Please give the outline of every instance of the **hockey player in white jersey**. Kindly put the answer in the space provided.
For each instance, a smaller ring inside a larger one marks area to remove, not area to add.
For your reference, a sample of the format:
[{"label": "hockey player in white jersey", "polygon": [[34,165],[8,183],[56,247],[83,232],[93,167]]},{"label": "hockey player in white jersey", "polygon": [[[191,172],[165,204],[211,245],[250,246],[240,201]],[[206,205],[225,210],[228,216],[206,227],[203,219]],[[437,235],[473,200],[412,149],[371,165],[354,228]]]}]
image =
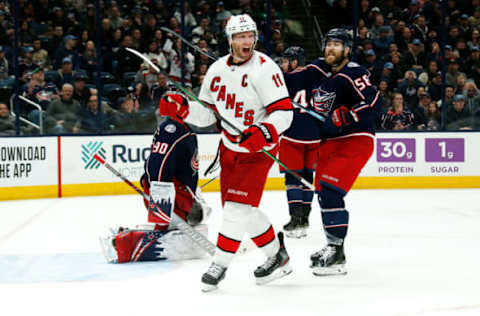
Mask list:
[{"label": "hockey player in white jersey", "polygon": [[[249,15],[244,14],[230,17],[225,29],[230,48],[230,53],[216,61],[208,70],[200,90],[199,99],[212,110],[210,111],[196,102],[191,102],[191,111],[186,121],[201,127],[213,124],[216,120],[212,112],[216,111],[226,120],[238,128],[234,129],[222,120],[222,136],[219,149],[221,170],[220,177],[222,202],[224,210],[224,218],[218,235],[216,251],[211,265],[201,279],[204,291],[214,290],[223,278],[246,233],[267,257],[266,262],[253,271],[258,285],[264,284],[291,273],[289,258],[284,246],[282,232],[277,236],[267,216],[258,209],[268,172],[274,162],[261,150],[264,149],[274,156],[278,153],[278,136],[290,126],[293,115],[291,103],[281,70],[267,55],[254,50],[258,35],[256,25]],[[243,138],[237,131],[242,130]]]}]

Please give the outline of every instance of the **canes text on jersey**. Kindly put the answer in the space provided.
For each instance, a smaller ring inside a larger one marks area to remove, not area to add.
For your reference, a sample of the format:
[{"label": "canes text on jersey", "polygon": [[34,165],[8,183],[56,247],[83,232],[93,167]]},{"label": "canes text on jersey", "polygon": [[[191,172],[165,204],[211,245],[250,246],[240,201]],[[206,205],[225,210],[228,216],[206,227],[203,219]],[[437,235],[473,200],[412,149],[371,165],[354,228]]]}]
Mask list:
[{"label": "canes text on jersey", "polygon": [[[244,118],[243,124],[246,126],[250,126],[253,122],[254,114],[254,110],[250,110],[244,111],[244,103],[241,101],[236,102],[236,93],[227,93],[225,85],[219,85],[221,80],[220,76],[215,76],[212,80],[210,86],[210,90],[213,92],[217,92],[217,96],[216,101],[218,102],[220,101],[225,102],[225,109],[230,110],[235,110],[235,115],[234,113],[235,118]],[[242,87],[247,87],[247,73],[242,78]]]}]

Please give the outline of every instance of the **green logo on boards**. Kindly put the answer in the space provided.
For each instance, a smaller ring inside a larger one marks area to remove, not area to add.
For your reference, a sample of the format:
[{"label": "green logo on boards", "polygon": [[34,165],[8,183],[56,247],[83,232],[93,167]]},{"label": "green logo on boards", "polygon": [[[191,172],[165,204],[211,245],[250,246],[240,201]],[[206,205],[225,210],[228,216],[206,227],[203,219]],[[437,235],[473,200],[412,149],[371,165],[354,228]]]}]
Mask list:
[{"label": "green logo on boards", "polygon": [[95,155],[97,155],[102,159],[106,160],[106,154],[105,156],[106,151],[102,147],[103,142],[101,141],[96,142],[98,141],[92,142],[92,141],[85,145],[81,145],[82,149],[82,159],[85,165],[84,164],[84,169],[96,169],[100,166],[100,162],[95,159]]}]

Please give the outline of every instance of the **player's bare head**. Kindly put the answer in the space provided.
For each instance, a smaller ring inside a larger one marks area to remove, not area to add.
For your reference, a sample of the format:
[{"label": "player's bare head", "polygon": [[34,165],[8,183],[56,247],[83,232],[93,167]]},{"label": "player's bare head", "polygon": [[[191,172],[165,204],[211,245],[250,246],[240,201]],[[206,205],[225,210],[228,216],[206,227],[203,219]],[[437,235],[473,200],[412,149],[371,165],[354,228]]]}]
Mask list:
[{"label": "player's bare head", "polygon": [[305,53],[303,49],[303,48],[297,46],[293,46],[288,48],[283,52],[282,57],[282,62],[281,67],[284,72],[289,72],[295,69],[300,66],[304,66],[305,64]]},{"label": "player's bare head", "polygon": [[350,35],[345,29],[337,28],[329,31],[326,36],[324,44],[324,56],[327,63],[334,66],[340,64],[346,59],[348,59],[351,52],[352,43]]},{"label": "player's bare head", "polygon": [[247,14],[238,15],[232,16],[228,19],[225,29],[226,34],[228,41],[230,50],[230,54],[235,58],[240,60],[244,60],[248,59],[251,55],[258,39],[258,33],[256,24],[251,17]]}]

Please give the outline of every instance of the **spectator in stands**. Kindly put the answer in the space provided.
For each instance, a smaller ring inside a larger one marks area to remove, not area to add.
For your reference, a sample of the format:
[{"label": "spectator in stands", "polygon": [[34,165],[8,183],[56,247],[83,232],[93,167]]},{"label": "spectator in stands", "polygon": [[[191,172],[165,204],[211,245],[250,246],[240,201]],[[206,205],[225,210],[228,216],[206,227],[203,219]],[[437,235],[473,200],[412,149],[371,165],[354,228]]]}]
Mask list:
[{"label": "spectator in stands", "polygon": [[382,60],[386,57],[389,52],[389,46],[393,41],[393,37],[391,32],[391,28],[388,26],[383,26],[379,28],[379,33],[378,37],[373,40],[373,45],[374,43],[376,53],[380,56]]},{"label": "spectator in stands", "polygon": [[[480,47],[480,31],[478,28],[474,28],[471,32],[470,38],[467,42],[467,44],[470,50],[473,50],[476,46],[476,48]],[[479,11],[480,13],[480,10],[477,11]],[[480,5],[479,8],[480,9]]]},{"label": "spectator in stands", "polygon": [[442,75],[439,71],[431,75],[432,79],[431,78],[431,82],[428,86],[428,89],[427,89],[432,99],[432,100],[436,101],[441,100],[442,94]]},{"label": "spectator in stands", "polygon": [[467,77],[464,73],[460,73],[456,78],[456,89],[455,94],[463,94],[465,89],[465,85],[467,81]]},{"label": "spectator in stands", "polygon": [[449,108],[446,113],[447,125],[447,129],[452,130],[471,130],[473,127],[473,123],[474,123],[472,114],[465,107],[465,95],[458,94],[454,96],[453,107]]},{"label": "spectator in stands", "polygon": [[398,90],[403,96],[405,100],[406,105],[412,108],[415,104],[417,99],[417,91],[418,87],[422,86],[421,82],[417,78],[417,76],[414,71],[410,70],[405,72],[405,79],[400,82],[398,86]]},{"label": "spectator in stands", "polygon": [[380,81],[393,82],[395,82],[395,79],[393,75],[394,67],[393,63],[389,62],[386,62],[383,66],[383,70],[380,77],[379,81],[375,81],[373,80],[377,78],[371,78],[373,84],[378,85]]},{"label": "spectator in stands", "polygon": [[123,19],[121,16],[120,10],[118,6],[119,5],[113,4],[112,5],[108,11],[109,11],[108,18],[110,22],[112,29],[116,29],[120,28],[123,24]]},{"label": "spectator in stands", "polygon": [[115,132],[122,132],[126,133],[130,132],[138,132],[139,115],[138,112],[139,111],[138,104],[131,98],[128,96],[119,99],[120,106],[120,110],[112,116],[112,121],[115,127]]},{"label": "spectator in stands", "polygon": [[102,114],[99,110],[98,105],[98,98],[96,94],[94,96],[93,93],[90,97],[85,110],[79,111],[78,117],[73,128],[73,133],[77,134],[92,133],[99,133],[111,130],[110,126],[112,123],[112,116],[109,114],[107,114],[108,110],[106,110],[102,101]]},{"label": "spectator in stands", "polygon": [[37,65],[33,63],[32,54],[34,49],[30,46],[25,46],[27,47],[23,47],[23,57],[21,62],[19,65],[19,69],[18,71],[23,82],[28,82],[26,81],[30,78],[27,78],[32,71],[38,68],[38,65]]},{"label": "spectator in stands", "polygon": [[121,76],[126,72],[136,72],[140,69],[140,65],[144,61],[126,50],[125,48],[132,48],[132,37],[128,35],[125,35],[122,44],[116,55],[116,59],[118,60],[118,71]]},{"label": "spectator in stands", "polygon": [[479,46],[475,46],[471,48],[471,51],[470,56],[467,57],[465,61],[465,70],[468,77],[469,78],[473,78],[476,71],[476,69],[480,68],[480,48]]},{"label": "spectator in stands", "polygon": [[419,90],[423,90],[419,95],[418,104],[412,108],[411,109],[414,115],[414,121],[413,128],[419,130],[423,130],[426,128],[427,124],[427,109],[432,100],[430,94],[426,92],[424,87],[419,87],[418,91]]},{"label": "spectator in stands", "polygon": [[[136,74],[135,78],[135,82],[137,83],[141,83],[148,86],[149,91],[156,82],[157,80],[157,73],[155,69],[149,65],[145,64],[144,68],[139,70]],[[159,66],[158,60],[155,58],[151,59],[151,60],[155,65]]]},{"label": "spectator in stands", "polygon": [[425,130],[431,131],[435,131],[440,129],[441,119],[441,113],[438,107],[437,102],[433,101],[428,104],[428,106],[426,112],[426,119],[427,121]]},{"label": "spectator in stands", "polygon": [[54,100],[49,106],[47,110],[47,127],[49,131],[55,134],[70,133],[73,131],[73,127],[77,119],[77,114],[80,109],[80,105],[77,100],[73,99],[73,95],[74,89],[72,85],[68,83],[64,83],[62,87],[61,95],[60,99]]},{"label": "spectator in stands", "polygon": [[480,92],[477,88],[476,84],[472,81],[467,81],[464,88],[463,94],[465,97],[465,107],[470,113],[474,114],[480,111]]},{"label": "spectator in stands", "polygon": [[8,78],[9,74],[9,63],[6,57],[5,56],[5,51],[3,46],[0,46],[0,80],[4,80]]},{"label": "spectator in stands", "polygon": [[232,14],[230,11],[225,9],[223,0],[216,3],[216,13],[215,20],[216,18],[217,29],[221,24],[221,22],[228,19]]},{"label": "spectator in stands", "polygon": [[377,60],[376,52],[372,49],[370,49],[365,52],[365,63],[363,64],[369,71],[371,75],[371,81],[377,83],[378,83],[381,77],[383,69],[383,62]]},{"label": "spectator in stands", "polygon": [[424,52],[424,46],[420,39],[415,38],[409,46],[408,51],[405,56],[406,60],[406,64],[417,70],[422,70],[426,63],[426,56]]},{"label": "spectator in stands", "polygon": [[[156,60],[156,63],[161,69],[166,70],[168,66],[167,59],[158,45],[156,41],[155,42],[154,40],[149,43],[148,50],[146,54],[146,56],[153,60],[151,61]],[[148,66],[146,62],[144,62],[141,66],[143,69],[148,68]]]},{"label": "spectator in stands", "polygon": [[[57,87],[54,83],[50,82],[46,82],[44,74],[44,70],[42,68],[38,68],[32,72],[30,80],[24,85],[22,95],[27,98],[41,106],[43,111],[47,110],[51,102],[59,98],[59,92]],[[37,124],[39,124],[40,113],[39,109],[28,104],[24,103],[22,106],[22,113],[26,113],[29,120]],[[43,117],[44,121],[46,119],[45,112],[42,112]]]},{"label": "spectator in stands", "polygon": [[167,77],[163,74],[158,74],[157,79],[158,79],[156,83],[151,87],[151,91],[150,93],[152,97],[153,107],[158,107],[161,97],[168,89],[168,82]]},{"label": "spectator in stands", "polygon": [[82,108],[86,107],[86,106],[91,95],[90,89],[85,85],[85,82],[88,78],[84,73],[81,72],[77,73],[73,76],[73,82],[74,90],[73,99],[78,100]]},{"label": "spectator in stands", "polygon": [[47,50],[43,49],[41,43],[40,39],[36,38],[38,39],[34,39],[33,44],[33,46],[34,50],[32,54],[32,62],[43,68],[47,68],[50,64],[49,57]]},{"label": "spectator in stands", "polygon": [[392,96],[392,95],[390,91],[389,90],[389,85],[388,81],[383,80],[382,79],[378,85],[378,88],[383,100],[382,107],[382,113],[387,113],[391,106]]},{"label": "spectator in stands", "polygon": [[73,35],[70,34],[64,37],[64,44],[59,47],[56,51],[55,56],[55,64],[54,68],[57,69],[61,68],[63,66],[63,62],[65,58],[69,58],[73,66],[77,66],[77,61],[78,53],[75,47],[76,47],[76,43],[77,37]]},{"label": "spectator in stands", "polygon": [[62,60],[62,64],[61,68],[57,70],[58,73],[61,79],[61,84],[68,83],[73,83],[73,77],[76,72],[73,69],[73,63],[71,58],[70,57],[66,57]]},{"label": "spectator in stands", "polygon": [[[447,85],[446,84],[445,91],[445,107],[448,109],[452,107],[453,107],[453,101],[455,94],[455,90],[453,86]],[[440,99],[437,103],[437,104],[439,108],[443,106],[442,104],[442,100]]]},{"label": "spectator in stands", "polygon": [[[181,54],[181,39],[176,39],[173,46],[170,50],[166,51],[167,56],[170,67],[169,78],[174,81],[181,82],[181,62],[180,58]],[[193,55],[189,52],[187,52],[184,58],[185,72],[185,85],[188,89],[192,87],[191,80],[191,74],[193,73],[195,65],[195,59]]]},{"label": "spectator in stands", "polygon": [[457,77],[462,74],[466,77],[466,75],[460,72],[459,69],[459,60],[455,58],[447,62],[448,66],[446,76],[446,84],[455,87],[455,90],[457,87]]},{"label": "spectator in stands", "polygon": [[211,33],[210,25],[209,27],[210,22],[208,18],[207,17],[203,17],[200,21],[200,22],[199,26],[195,27],[192,31],[192,42],[196,44],[204,35],[207,31],[210,31]]},{"label": "spectator in stands", "polygon": [[14,117],[11,116],[8,108],[6,104],[4,103],[0,103],[0,136],[14,136],[16,133],[16,128],[15,121]]},{"label": "spectator in stands", "polygon": [[400,131],[404,131],[409,129],[413,126],[414,120],[414,115],[404,107],[403,98],[402,93],[394,92],[392,102],[392,107],[387,113],[382,116],[381,123],[381,127],[386,130]]},{"label": "spectator in stands", "polygon": [[[184,6],[185,18],[184,23],[188,30],[192,30],[193,28],[197,26],[197,22],[193,14],[192,15],[190,4],[187,2],[185,2]],[[178,22],[181,20],[181,13],[180,8],[177,8],[177,9],[174,14],[174,16]]]},{"label": "spectator in stands", "polygon": [[427,39],[427,35],[429,29],[427,25],[425,16],[423,14],[419,14],[414,17],[414,22],[412,26],[413,34],[415,37],[421,40],[421,42],[425,43]]},{"label": "spectator in stands", "polygon": [[408,51],[409,47],[409,43],[411,43],[412,39],[412,35],[411,31],[408,27],[404,27],[401,31],[401,36],[398,36],[396,40],[396,43],[400,52],[405,55]]},{"label": "spectator in stands", "polygon": [[84,52],[80,55],[80,69],[85,70],[88,76],[92,77],[93,72],[97,71],[97,54],[95,45],[93,41],[89,40],[86,44]]}]

